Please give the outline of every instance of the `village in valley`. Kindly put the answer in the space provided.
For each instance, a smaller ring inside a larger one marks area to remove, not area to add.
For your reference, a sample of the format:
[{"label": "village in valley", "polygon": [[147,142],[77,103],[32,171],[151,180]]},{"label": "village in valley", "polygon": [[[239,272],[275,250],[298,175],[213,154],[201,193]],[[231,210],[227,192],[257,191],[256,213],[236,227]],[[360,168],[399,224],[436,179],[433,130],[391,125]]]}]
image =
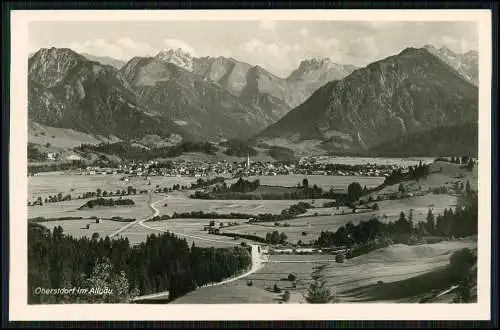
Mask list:
[{"label": "village in valley", "polygon": [[[275,21],[213,21],[165,22],[121,24],[111,29],[115,22],[74,22],[73,30],[97,37],[94,49],[91,37],[70,41],[50,21],[34,22],[30,29],[30,44],[37,45],[28,58],[28,119],[27,170],[28,192],[26,198],[28,237],[28,304],[97,303],[134,304],[312,304],[385,302],[396,303],[477,303],[478,203],[480,197],[478,138],[478,76],[477,27],[475,22],[395,22]],[[38,295],[36,288],[67,288],[106,294]],[[106,41],[112,54],[93,54]],[[256,38],[255,31],[262,31],[261,37],[282,38],[268,43]],[[219,44],[228,31],[239,39]],[[212,49],[210,56],[195,54],[194,50]],[[451,49],[441,44],[453,37],[457,38]],[[122,33],[137,36],[138,42],[122,38]],[[103,30],[117,38],[102,39]],[[197,40],[197,47],[186,45]]]}]

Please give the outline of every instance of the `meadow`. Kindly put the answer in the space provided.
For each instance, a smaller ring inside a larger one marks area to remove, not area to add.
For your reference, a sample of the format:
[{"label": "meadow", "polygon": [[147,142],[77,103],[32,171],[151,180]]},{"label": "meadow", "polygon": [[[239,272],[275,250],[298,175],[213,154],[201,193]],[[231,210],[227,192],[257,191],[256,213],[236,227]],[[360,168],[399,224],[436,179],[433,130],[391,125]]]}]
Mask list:
[{"label": "meadow", "polygon": [[[445,289],[451,284],[449,276],[446,271],[450,255],[455,251],[465,247],[473,249],[478,245],[474,238],[452,241],[445,241],[437,244],[412,246],[396,245],[374,251],[341,263],[330,261],[333,257],[326,255],[273,255],[261,269],[245,278],[225,285],[199,289],[171,302],[178,303],[279,303],[283,294],[270,291],[275,284],[283,291],[287,290],[291,293],[289,303],[306,303],[305,295],[312,280],[312,275],[322,264],[325,268],[319,272],[320,278],[326,281],[327,286],[341,303],[366,302],[416,302],[431,291]],[[296,286],[292,287],[292,282],[286,279],[289,274],[296,275]],[[252,286],[247,285],[248,280],[252,282]],[[211,299],[207,301],[208,293]],[[447,298],[453,298],[452,294]]]},{"label": "meadow", "polygon": [[[44,226],[51,230],[57,226],[61,226],[64,234],[72,236],[76,238],[85,237],[91,238],[94,233],[98,233],[99,237],[103,238],[108,235],[112,234],[127,223],[109,220],[102,220],[101,223],[95,223],[95,220],[89,219],[83,219],[79,220],[70,220],[52,221],[40,223]],[[87,224],[91,225],[89,229],[86,228]]]},{"label": "meadow", "polygon": [[157,176],[151,177],[151,185],[148,185],[148,180],[144,177],[130,177],[129,181],[121,180],[122,174],[107,174],[85,175],[79,175],[75,173],[55,172],[47,172],[45,173],[40,173],[36,176],[32,176],[28,177],[28,199],[33,200],[40,196],[44,198],[50,195],[56,195],[61,192],[63,195],[70,194],[75,197],[86,192],[95,191],[99,188],[103,190],[115,192],[117,190],[126,190],[129,185],[138,190],[153,189],[158,185],[162,188],[167,187],[171,188],[174,184],[185,185],[189,185],[195,182],[199,178],[191,177],[173,177]]},{"label": "meadow", "polygon": [[118,236],[127,237],[130,243],[134,245],[144,242],[149,235],[161,235],[166,231],[174,232],[178,237],[186,239],[187,243],[191,246],[193,242],[199,247],[230,247],[240,243],[244,240],[234,240],[228,237],[218,236],[209,234],[203,230],[203,225],[208,225],[208,219],[207,221],[192,219],[178,219],[181,220],[189,220],[183,225],[170,220],[147,222],[143,223],[146,227],[136,224],[122,231]]},{"label": "meadow", "polygon": [[[246,224],[234,227],[222,228],[223,232],[247,234],[256,235],[265,238],[266,234],[275,230],[285,233],[288,237],[288,242],[295,244],[300,240],[305,243],[317,239],[321,231],[335,231],[349,222],[356,224],[362,221],[367,221],[375,215],[381,222],[393,222],[398,220],[401,211],[405,212],[408,217],[410,210],[413,210],[413,222],[425,221],[430,207],[435,216],[444,212],[444,208],[454,208],[456,201],[456,197],[447,195],[424,195],[403,199],[382,201],[378,202],[380,210],[374,211],[354,213],[346,211],[344,215],[337,215],[342,211],[335,208],[319,208],[309,209],[307,213],[294,219],[276,222],[281,226],[274,226],[274,222],[251,224]],[[319,214],[316,216],[310,214],[315,212]],[[285,228],[285,224],[290,226]]]},{"label": "meadow", "polygon": [[[264,213],[270,213],[275,214],[279,213],[284,209],[292,205],[297,203],[301,200],[214,200],[192,199],[188,196],[194,192],[192,191],[183,192],[179,191],[170,192],[165,202],[167,204],[166,208],[163,203],[157,206],[161,214],[167,214],[171,215],[175,212],[180,213],[195,211],[202,211],[206,213],[213,212],[224,214],[233,213],[257,214]],[[329,200],[316,200],[316,203],[322,203]],[[302,200],[309,203],[313,200]]]},{"label": "meadow", "polygon": [[49,218],[70,217],[80,217],[89,218],[92,216],[96,216],[102,218],[110,218],[114,216],[118,216],[124,218],[142,218],[151,213],[147,203],[148,199],[148,195],[136,195],[132,196],[125,196],[135,201],[135,205],[126,206],[102,207],[98,206],[93,208],[87,208],[79,210],[78,208],[86,203],[90,199],[78,199],[53,203],[47,203],[42,206],[32,206],[28,207],[28,218],[41,217]]},{"label": "meadow", "polygon": [[[296,187],[298,183],[302,184],[303,179],[307,178],[310,186],[316,185],[324,190],[329,190],[332,188],[337,191],[346,191],[349,184],[356,182],[360,183],[362,187],[366,185],[367,188],[373,188],[383,183],[386,177],[364,176],[340,176],[318,175],[297,175],[255,176],[243,177],[246,179],[252,181],[258,179],[261,185],[289,187]],[[230,179],[232,180],[227,180],[228,184],[236,182],[239,179]]]}]

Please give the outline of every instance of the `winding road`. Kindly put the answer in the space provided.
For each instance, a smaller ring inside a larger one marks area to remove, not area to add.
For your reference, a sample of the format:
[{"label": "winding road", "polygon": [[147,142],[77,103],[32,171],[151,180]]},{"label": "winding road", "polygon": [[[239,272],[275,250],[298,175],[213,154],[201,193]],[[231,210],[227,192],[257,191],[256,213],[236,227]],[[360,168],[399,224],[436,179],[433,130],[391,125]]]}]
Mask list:
[{"label": "winding road", "polygon": [[[157,204],[165,200],[167,197],[152,203],[152,194],[150,193],[148,201],[148,205],[152,212],[152,215],[146,217],[128,224],[108,236],[113,237],[136,224],[148,229],[164,232],[169,232],[175,235],[200,240],[239,245],[239,243],[232,241],[221,240],[204,238],[175,232],[167,229],[157,228],[146,225],[145,222],[152,217],[159,215],[159,211],[156,207]],[[266,261],[262,257],[262,255],[259,251],[259,245],[252,244],[254,245],[250,245],[251,249],[252,264],[250,269],[246,272],[240,275],[223,280],[219,282],[207,284],[201,287],[208,287],[222,285],[244,278],[254,273],[260,269]],[[150,299],[159,299],[168,297],[168,291],[135,297],[130,301],[136,301]]]},{"label": "winding road", "polygon": [[152,211],[152,215],[150,215],[142,219],[141,219],[131,222],[124,226],[120,228],[116,231],[111,234],[108,235],[110,238],[115,236],[122,232],[128,228],[133,226],[137,224],[140,224],[145,221],[152,217],[159,215],[159,211],[155,206],[156,204],[161,202],[165,200],[166,196],[164,199],[156,201],[157,202],[152,202],[152,196],[151,191],[149,194],[148,205],[151,211]]}]

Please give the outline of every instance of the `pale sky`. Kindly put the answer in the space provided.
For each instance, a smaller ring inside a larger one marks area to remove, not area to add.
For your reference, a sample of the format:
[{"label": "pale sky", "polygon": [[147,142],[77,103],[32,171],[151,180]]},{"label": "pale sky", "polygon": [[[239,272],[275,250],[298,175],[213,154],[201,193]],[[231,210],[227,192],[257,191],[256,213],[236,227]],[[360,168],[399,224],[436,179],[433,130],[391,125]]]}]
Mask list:
[{"label": "pale sky", "polygon": [[163,49],[181,48],[189,52],[194,56],[221,56],[230,57],[255,65],[260,65],[278,76],[285,77],[298,66],[303,59],[314,57],[329,57],[336,63],[362,66],[397,53],[407,47],[421,47],[429,43],[438,47],[445,46],[456,52],[465,52],[471,49],[478,50],[478,30],[475,22],[414,22],[318,21],[181,21],[159,22],[146,21],[138,22],[72,22],[31,22],[29,28],[29,38],[30,52],[49,47],[68,47],[76,51],[123,60],[128,60],[135,56],[153,56]]}]

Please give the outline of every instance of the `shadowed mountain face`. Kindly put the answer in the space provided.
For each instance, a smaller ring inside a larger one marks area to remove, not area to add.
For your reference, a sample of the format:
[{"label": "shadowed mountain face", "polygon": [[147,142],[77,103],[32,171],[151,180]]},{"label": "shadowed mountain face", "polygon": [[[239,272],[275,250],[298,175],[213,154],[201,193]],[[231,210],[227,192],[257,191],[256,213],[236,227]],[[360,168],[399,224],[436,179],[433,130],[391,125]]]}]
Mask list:
[{"label": "shadowed mountain face", "polygon": [[179,126],[167,119],[158,117],[148,113],[145,106],[138,99],[131,87],[118,70],[110,66],[89,60],[83,56],[69,49],[60,49],[52,48],[39,50],[29,59],[28,76],[28,114],[30,120],[51,126],[74,129],[79,131],[106,136],[114,135],[121,138],[134,138],[141,137],[147,134],[157,134],[161,136],[168,137],[175,135],[188,139],[192,136]]},{"label": "shadowed mountain face", "polygon": [[342,80],[330,82],[318,90],[302,104],[289,112],[286,116],[260,133],[254,140],[264,142],[277,138],[286,138],[292,143],[308,140],[315,140],[332,150],[346,149],[356,151],[365,150],[396,137],[409,133],[466,122],[476,122],[478,117],[478,88],[465,80],[451,67],[425,49],[408,48],[400,53],[369,65],[364,68],[358,69]]},{"label": "shadowed mountain face", "polygon": [[462,54],[456,53],[452,51],[446,47],[443,47],[438,49],[431,45],[426,45],[425,48],[430,52],[438,57],[443,61],[455,69],[465,79],[470,82],[477,86],[478,86],[478,52],[471,50],[467,52]]},{"label": "shadowed mountain face", "polygon": [[375,157],[419,157],[417,156],[426,157],[433,156],[437,157],[444,156],[460,156],[467,155],[473,157],[477,157],[478,153],[478,126],[476,122],[470,122],[462,124],[433,128],[433,129],[406,134],[395,138],[374,147],[370,150],[370,154]]}]

